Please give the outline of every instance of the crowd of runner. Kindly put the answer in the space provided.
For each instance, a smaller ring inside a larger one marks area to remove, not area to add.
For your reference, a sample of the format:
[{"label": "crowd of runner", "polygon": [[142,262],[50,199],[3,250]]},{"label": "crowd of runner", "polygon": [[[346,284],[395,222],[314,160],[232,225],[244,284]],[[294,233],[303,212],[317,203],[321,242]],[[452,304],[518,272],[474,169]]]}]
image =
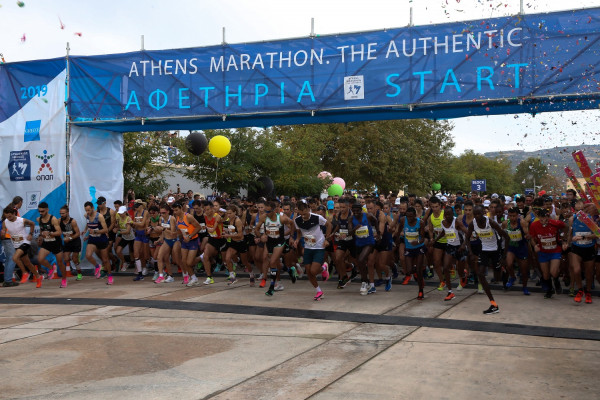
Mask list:
[{"label": "crowd of runner", "polygon": [[[570,189],[565,196],[552,198],[548,196],[479,196],[477,192],[438,195],[423,199],[413,195],[399,197],[347,195],[323,199],[286,197],[256,200],[213,196],[208,200],[197,194],[170,194],[162,198],[136,199],[131,191],[125,203],[119,200],[109,208],[104,197],[84,204],[86,225],[80,226],[69,214],[69,206],[62,206],[59,216],[50,215],[48,203],[40,203],[36,222],[19,217],[22,198],[18,196],[3,210],[1,235],[5,257],[3,287],[15,286],[34,280],[38,289],[44,280],[60,276],[60,288],[66,288],[69,276],[78,281],[83,279],[80,262],[84,257],[93,266],[95,279],[106,278],[106,285],[114,285],[114,274],[135,271],[134,282],[147,281],[151,270],[153,284],[171,283],[182,276],[181,283],[189,287],[215,284],[215,274],[225,271],[228,286],[237,284],[241,270],[251,286],[265,288],[268,297],[283,289],[282,274],[288,274],[292,285],[305,275],[315,291],[314,300],[324,299],[322,284],[332,275],[337,276],[337,289],[348,291],[350,282],[360,279],[360,295],[371,295],[380,290],[391,291],[394,277],[404,285],[416,281],[418,300],[424,300],[425,279],[440,281],[437,290],[448,291],[444,301],[451,301],[458,291],[470,286],[487,295],[490,303],[484,314],[500,312],[487,280],[509,291],[518,284],[524,295],[530,295],[529,285],[541,286],[545,299],[564,292],[561,282],[576,303],[591,303],[595,279],[600,280],[600,239],[576,216],[585,203]],[[34,238],[36,224],[40,228],[38,237]]]}]

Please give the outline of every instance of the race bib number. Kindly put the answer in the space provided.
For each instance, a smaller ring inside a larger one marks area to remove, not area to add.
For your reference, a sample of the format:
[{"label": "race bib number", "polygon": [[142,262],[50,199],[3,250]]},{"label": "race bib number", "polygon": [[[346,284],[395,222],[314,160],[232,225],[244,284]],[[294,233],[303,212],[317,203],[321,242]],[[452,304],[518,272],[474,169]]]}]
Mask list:
[{"label": "race bib number", "polygon": [[447,239],[451,241],[456,239],[457,238],[456,233],[456,231],[446,231],[445,235]]},{"label": "race bib number", "polygon": [[206,225],[207,224],[203,223],[198,224],[200,225],[200,231],[198,232],[202,233],[205,233],[206,231]]},{"label": "race bib number", "polygon": [[[589,245],[593,243],[593,239],[590,237],[588,236],[584,238],[577,241],[575,242],[579,245]],[[587,232],[576,232],[574,236],[582,236],[590,234]]]},{"label": "race bib number", "polygon": [[407,241],[411,242],[413,241],[417,241],[419,237],[419,233],[418,232],[414,232],[406,231],[405,233],[405,237]]},{"label": "race bib number", "polygon": [[267,227],[267,233],[268,237],[275,238],[279,238],[280,235],[279,228],[273,228],[269,227],[268,229]]},{"label": "race bib number", "polygon": [[93,237],[99,237],[100,235],[99,233],[98,235],[98,230],[96,229],[92,229],[94,230],[90,230],[90,236]]},{"label": "race bib number", "polygon": [[56,241],[56,238],[51,236],[47,236],[49,237],[44,237],[43,240],[45,242],[52,242]]},{"label": "race bib number", "polygon": [[23,241],[24,240],[22,236],[18,235],[11,235],[11,239],[14,245],[20,245]]},{"label": "race bib number", "polygon": [[478,232],[478,236],[482,239],[490,239],[494,237],[492,230],[484,230],[486,231],[482,231]]},{"label": "race bib number", "polygon": [[508,231],[508,235],[509,235],[511,241],[521,241],[522,239],[522,234],[520,230],[516,231]]},{"label": "race bib number", "polygon": [[358,238],[367,238],[369,235],[369,231],[367,226],[361,226],[361,227],[357,229],[355,233]]},{"label": "race bib number", "polygon": [[228,225],[227,230],[228,228],[228,233],[230,234],[234,234],[236,232],[236,228],[235,225]]},{"label": "race bib number", "polygon": [[435,234],[437,235],[438,234],[442,231],[443,231],[443,228],[441,227],[434,227],[434,229],[433,229]]},{"label": "race bib number", "polygon": [[73,233],[72,231],[65,231],[63,232],[64,236],[69,237],[70,237],[74,234]]},{"label": "race bib number", "polygon": [[541,238],[540,240],[542,248],[546,250],[552,250],[556,248],[557,246],[557,242],[555,237],[551,237],[553,238]]},{"label": "race bib number", "polygon": [[305,241],[305,245],[308,247],[312,247],[316,246],[317,241],[314,235],[305,235],[304,237]]},{"label": "race bib number", "polygon": [[161,227],[165,229],[170,229],[170,224],[168,223],[163,223],[162,222]]}]

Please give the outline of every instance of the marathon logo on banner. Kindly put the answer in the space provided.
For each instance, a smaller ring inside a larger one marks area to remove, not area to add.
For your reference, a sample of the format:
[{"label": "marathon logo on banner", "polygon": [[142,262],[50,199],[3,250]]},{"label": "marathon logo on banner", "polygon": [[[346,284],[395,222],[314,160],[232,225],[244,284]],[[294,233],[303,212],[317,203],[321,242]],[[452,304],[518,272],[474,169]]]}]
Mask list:
[{"label": "marathon logo on banner", "polygon": [[28,210],[33,209],[37,209],[40,201],[41,196],[41,192],[40,191],[36,191],[34,192],[27,192],[26,203],[26,209]]},{"label": "marathon logo on banner", "polygon": [[353,100],[364,99],[364,76],[361,75],[357,76],[346,76],[344,79],[344,100]]},{"label": "marathon logo on banner", "polygon": [[40,136],[41,120],[35,120],[33,121],[27,121],[25,126],[24,137],[24,142],[39,141],[40,141]]},{"label": "marathon logo on banner", "polygon": [[31,166],[30,155],[29,150],[24,150],[22,151],[11,151],[8,166],[10,177],[10,181],[31,181]]}]

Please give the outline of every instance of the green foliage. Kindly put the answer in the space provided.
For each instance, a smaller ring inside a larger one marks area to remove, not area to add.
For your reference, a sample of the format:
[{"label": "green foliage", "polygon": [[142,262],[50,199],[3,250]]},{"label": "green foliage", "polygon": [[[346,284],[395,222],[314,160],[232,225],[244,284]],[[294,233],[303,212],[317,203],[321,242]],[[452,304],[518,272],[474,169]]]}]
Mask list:
[{"label": "green foliage", "polygon": [[168,159],[166,149],[163,143],[169,140],[170,136],[168,132],[126,132],[124,135],[124,162],[123,166],[124,186],[125,191],[133,189],[137,196],[144,198],[151,194],[155,195],[164,192],[167,187],[167,183],[163,175],[166,171]]},{"label": "green foliage", "polygon": [[517,189],[511,168],[510,162],[499,158],[493,159],[488,158],[481,154],[477,154],[472,150],[468,150],[457,157],[453,156],[449,157],[445,160],[445,165],[440,179],[443,191],[470,191],[471,185],[471,181],[475,179],[487,179],[487,193],[501,193],[505,194],[514,193]]},{"label": "green foliage", "polygon": [[535,179],[536,185],[541,185],[543,179],[548,173],[548,167],[542,162],[540,158],[533,157],[529,157],[518,164],[515,170],[514,179],[515,184],[522,190],[526,188],[532,188]]}]

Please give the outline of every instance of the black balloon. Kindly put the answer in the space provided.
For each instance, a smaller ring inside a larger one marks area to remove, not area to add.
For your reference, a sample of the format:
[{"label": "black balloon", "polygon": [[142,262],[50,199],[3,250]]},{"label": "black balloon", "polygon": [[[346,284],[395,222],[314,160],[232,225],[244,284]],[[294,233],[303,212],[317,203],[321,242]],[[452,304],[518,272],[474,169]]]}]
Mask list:
[{"label": "black balloon", "polygon": [[193,132],[188,135],[186,139],[186,144],[188,151],[194,155],[199,156],[206,150],[208,146],[208,141],[205,135],[201,133],[197,132]]},{"label": "black balloon", "polygon": [[263,197],[267,198],[272,197],[274,190],[274,184],[270,177],[261,177],[257,179],[257,185],[256,190],[249,192],[249,195],[254,198]]}]

